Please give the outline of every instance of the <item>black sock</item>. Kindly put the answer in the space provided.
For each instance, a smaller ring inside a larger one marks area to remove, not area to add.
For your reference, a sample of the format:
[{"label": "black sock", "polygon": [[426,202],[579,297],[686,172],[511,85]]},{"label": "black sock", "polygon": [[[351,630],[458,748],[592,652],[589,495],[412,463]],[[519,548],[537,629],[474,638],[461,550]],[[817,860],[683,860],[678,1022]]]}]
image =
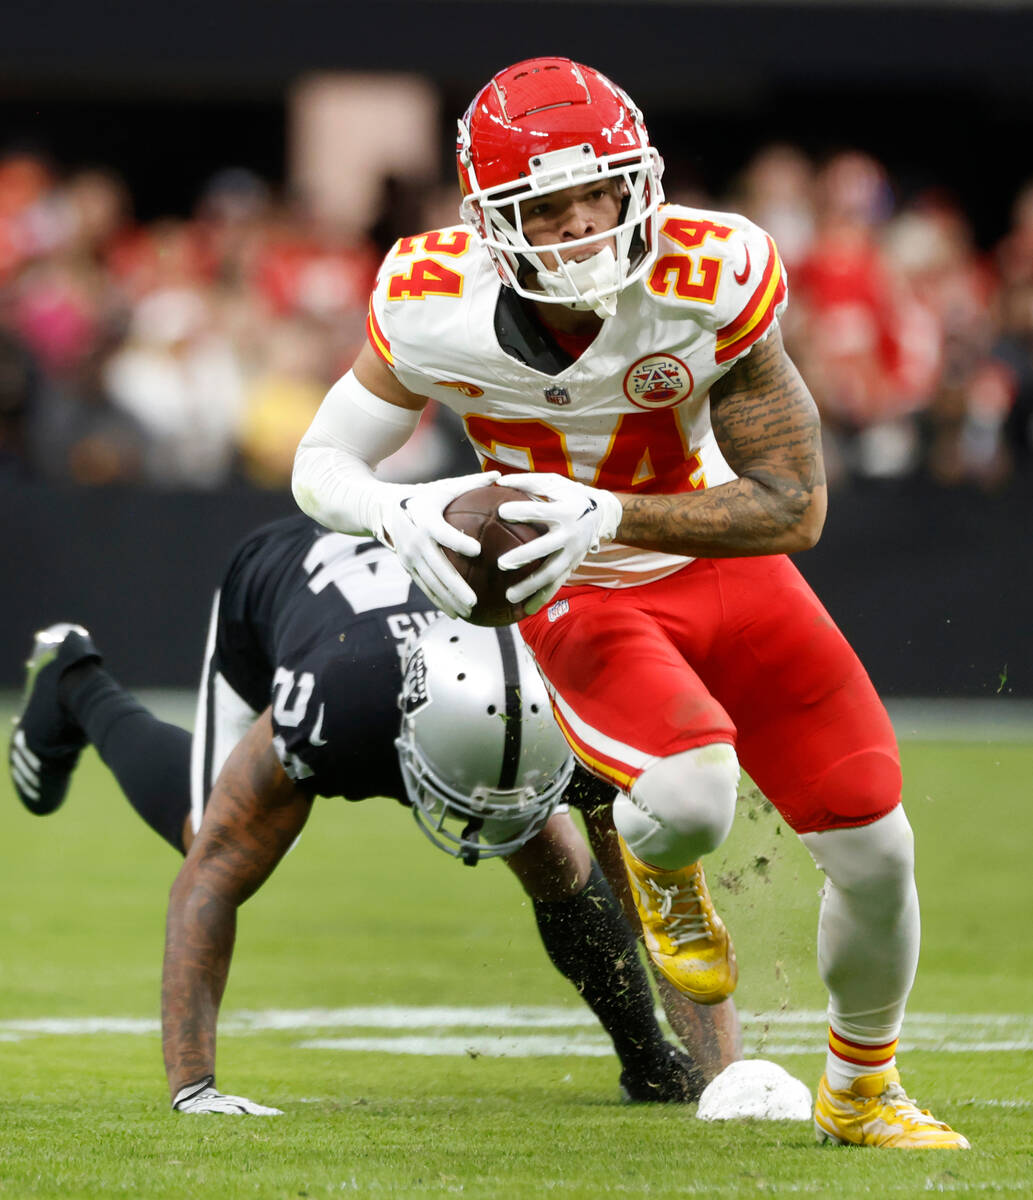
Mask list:
[{"label": "black sock", "polygon": [[669,1049],[656,1019],[653,999],[646,973],[639,958],[637,941],[597,863],[593,861],[590,877],[581,892],[567,901],[532,901],[543,943],[554,965],[572,983],[609,1033],[622,1064],[647,1056],[665,1055]]},{"label": "black sock", "polygon": [[61,706],[77,722],[115,777],[130,804],[141,818],[177,851],[184,853],[182,830],[190,809],[190,776],[191,736],[186,730],[159,720],[116,682],[98,663],[90,662],[75,665],[63,674],[58,686]]}]

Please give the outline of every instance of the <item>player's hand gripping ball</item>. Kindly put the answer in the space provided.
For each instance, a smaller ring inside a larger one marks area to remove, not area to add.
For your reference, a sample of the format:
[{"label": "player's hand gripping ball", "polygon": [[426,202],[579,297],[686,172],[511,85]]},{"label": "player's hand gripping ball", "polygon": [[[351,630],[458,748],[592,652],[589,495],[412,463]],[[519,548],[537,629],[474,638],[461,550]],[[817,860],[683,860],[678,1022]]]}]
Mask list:
[{"label": "player's hand gripping ball", "polygon": [[542,534],[547,528],[542,524],[508,522],[498,517],[497,510],[502,503],[527,500],[526,493],[495,484],[469,491],[450,502],[444,510],[444,516],[453,526],[476,539],[481,545],[481,555],[470,558],[443,547],[446,557],[477,595],[477,602],[468,619],[472,623],[484,626],[506,625],[521,619],[525,615],[522,606],[512,606],[506,598],[506,589],[536,569],[539,563],[535,561],[517,570],[504,572],[497,569],[497,559],[505,552]]}]

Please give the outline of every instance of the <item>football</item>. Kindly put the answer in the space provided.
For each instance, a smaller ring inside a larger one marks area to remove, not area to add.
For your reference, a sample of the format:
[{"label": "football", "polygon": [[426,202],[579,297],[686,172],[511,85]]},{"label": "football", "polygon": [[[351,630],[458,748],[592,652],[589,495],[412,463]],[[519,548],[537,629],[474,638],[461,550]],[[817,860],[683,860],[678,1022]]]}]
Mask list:
[{"label": "football", "polygon": [[508,588],[534,571],[538,564],[534,562],[514,571],[499,571],[496,565],[498,558],[507,551],[538,536],[547,529],[543,524],[507,522],[498,516],[498,507],[507,502],[529,499],[526,493],[497,484],[491,484],[470,491],[456,498],[444,509],[444,517],[455,527],[475,538],[481,545],[480,556],[469,558],[445,548],[446,557],[477,595],[477,602],[468,620],[476,625],[493,626],[510,624],[526,615],[521,607],[514,608],[505,597]]}]

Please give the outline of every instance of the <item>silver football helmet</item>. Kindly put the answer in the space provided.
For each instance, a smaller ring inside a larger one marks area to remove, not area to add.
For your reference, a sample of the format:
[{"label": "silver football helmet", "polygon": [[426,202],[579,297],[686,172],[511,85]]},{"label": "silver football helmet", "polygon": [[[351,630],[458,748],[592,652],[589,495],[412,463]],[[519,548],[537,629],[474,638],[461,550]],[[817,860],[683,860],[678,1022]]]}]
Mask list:
[{"label": "silver football helmet", "polygon": [[472,866],[482,858],[509,855],[541,830],[559,801],[573,772],[574,760],[553,717],[547,691],[515,626],[482,627],[442,616],[416,639],[408,656],[400,700],[403,716],[397,748],[406,789],[418,826],[435,845]]}]

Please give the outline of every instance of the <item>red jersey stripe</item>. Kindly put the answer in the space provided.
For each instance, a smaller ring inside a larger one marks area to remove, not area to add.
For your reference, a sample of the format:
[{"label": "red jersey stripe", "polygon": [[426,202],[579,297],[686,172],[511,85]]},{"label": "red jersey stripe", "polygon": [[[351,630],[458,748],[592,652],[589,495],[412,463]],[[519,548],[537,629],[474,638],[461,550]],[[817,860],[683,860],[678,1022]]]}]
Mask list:
[{"label": "red jersey stripe", "polygon": [[716,335],[715,362],[721,363],[734,358],[760,338],[770,327],[779,303],[785,298],[786,290],[780,260],[774,243],[769,236],[767,240],[769,254],[760,283],[741,312],[728,324],[718,330]]},{"label": "red jersey stripe", "polygon": [[575,735],[554,704],[553,713],[565,738],[577,755],[593,772],[598,774],[623,791],[629,791],[637,776],[630,773],[628,767],[608,757],[602,757],[595,753]]}]

